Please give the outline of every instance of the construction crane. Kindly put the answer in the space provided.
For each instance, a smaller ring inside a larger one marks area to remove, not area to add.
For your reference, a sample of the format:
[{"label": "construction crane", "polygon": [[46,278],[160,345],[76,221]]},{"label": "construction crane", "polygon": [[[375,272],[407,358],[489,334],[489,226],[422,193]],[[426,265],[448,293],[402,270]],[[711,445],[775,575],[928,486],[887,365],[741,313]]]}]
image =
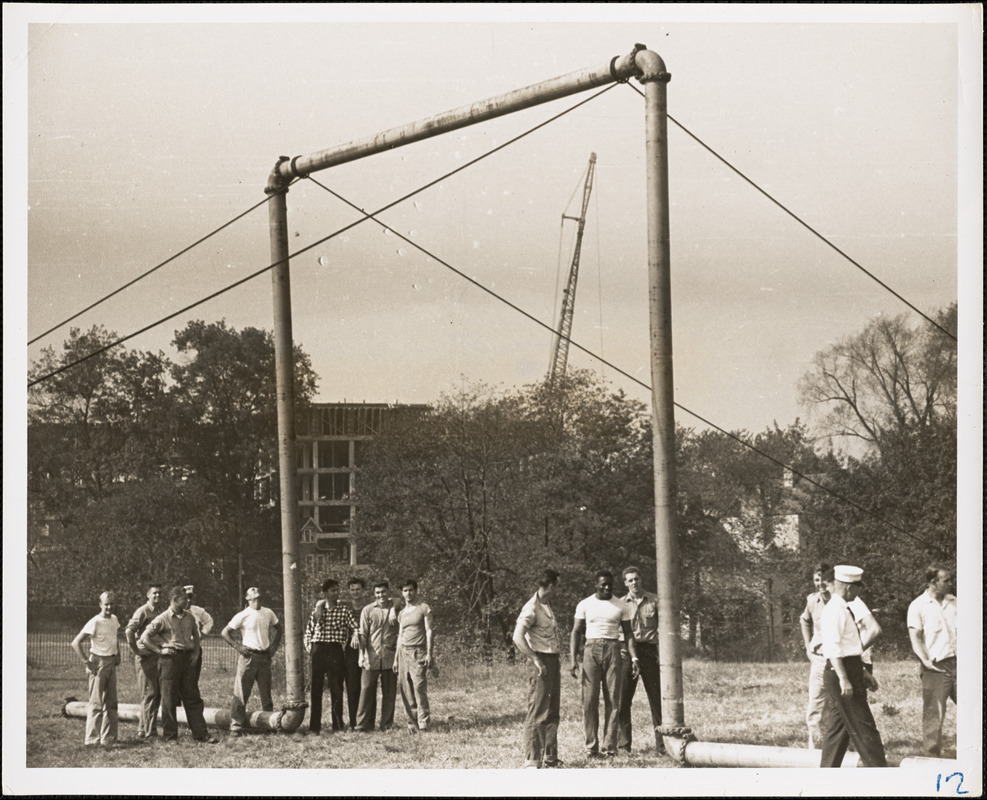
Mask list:
[{"label": "construction crane", "polygon": [[557,379],[561,380],[565,376],[574,308],[582,239],[595,168],[596,154],[591,152],[584,189],[581,213],[579,217],[568,216],[563,213],[562,220],[576,220],[577,230],[573,254],[566,285],[563,292],[560,316],[547,381],[552,385]]}]

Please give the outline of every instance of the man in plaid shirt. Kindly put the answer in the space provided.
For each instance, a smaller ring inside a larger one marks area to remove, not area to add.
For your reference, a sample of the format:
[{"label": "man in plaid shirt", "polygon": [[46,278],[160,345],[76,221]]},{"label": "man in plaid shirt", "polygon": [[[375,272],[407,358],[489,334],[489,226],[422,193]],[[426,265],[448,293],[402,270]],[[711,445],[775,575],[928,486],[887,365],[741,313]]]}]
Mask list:
[{"label": "man in plaid shirt", "polygon": [[344,649],[352,634],[358,630],[358,625],[349,603],[339,603],[339,583],[332,579],[326,579],[321,586],[323,598],[318,601],[307,623],[303,639],[305,650],[311,657],[311,685],[310,732],[318,734],[321,730],[322,714],[322,701],[325,679],[328,675],[331,704],[331,731],[346,730],[343,718],[343,693],[345,673],[345,660]]}]

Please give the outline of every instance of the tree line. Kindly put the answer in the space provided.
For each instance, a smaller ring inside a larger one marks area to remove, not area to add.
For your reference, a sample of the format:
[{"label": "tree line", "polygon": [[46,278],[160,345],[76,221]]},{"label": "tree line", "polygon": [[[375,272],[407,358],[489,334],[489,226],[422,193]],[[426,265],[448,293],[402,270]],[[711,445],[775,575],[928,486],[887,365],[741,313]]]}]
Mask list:
[{"label": "tree line", "polygon": [[[724,647],[796,622],[816,559],[855,563],[867,569],[869,600],[891,636],[904,644],[904,610],[921,588],[921,570],[930,561],[956,562],[956,342],[903,316],[879,319],[817,354],[798,385],[812,423],[773,424],[758,433],[676,427],[677,512],[683,633],[697,648]],[[363,451],[355,498],[360,549],[383,575],[419,578],[445,637],[469,646],[506,647],[517,610],[532,592],[531,575],[547,565],[561,572],[557,606],[565,614],[590,590],[586,576],[603,567],[617,571],[631,563],[655,575],[652,438],[650,409],[587,371],[575,371],[558,381],[502,390],[478,383],[446,395],[416,416],[399,415]],[[268,332],[195,322],[174,336],[178,359],[117,348],[37,385],[29,401],[29,516],[31,553],[29,590],[49,602],[89,600],[95,588],[172,573],[237,598],[231,579],[246,561],[254,581],[279,590],[279,519],[274,503],[255,495],[257,479],[277,468],[273,341]],[[48,349],[31,368],[35,377],[113,340],[112,333],[96,328],[84,333],[74,329],[60,354]],[[308,356],[296,348],[296,398],[301,407],[312,401],[317,383]],[[956,332],[956,305],[939,313],[937,322]],[[45,548],[42,532],[57,526],[61,548]],[[788,643],[769,640],[766,656],[783,654]],[[62,571],[71,563],[88,565],[86,571]]]}]

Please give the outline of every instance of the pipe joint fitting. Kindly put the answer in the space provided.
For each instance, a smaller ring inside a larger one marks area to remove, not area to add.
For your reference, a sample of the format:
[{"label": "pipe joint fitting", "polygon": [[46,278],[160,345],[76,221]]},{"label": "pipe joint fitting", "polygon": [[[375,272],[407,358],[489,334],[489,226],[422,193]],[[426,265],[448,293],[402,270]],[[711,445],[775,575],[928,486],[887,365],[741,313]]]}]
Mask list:
[{"label": "pipe joint fitting", "polygon": [[646,49],[635,49],[633,56],[635,65],[640,71],[638,78],[640,83],[656,82],[670,82],[671,74],[666,72],[664,61],[658,54]]},{"label": "pipe joint fitting", "polygon": [[280,156],[269,176],[268,183],[264,190],[266,195],[286,194],[288,190],[289,180],[282,176],[280,166],[286,162],[291,161],[293,167],[293,160],[286,156]]}]

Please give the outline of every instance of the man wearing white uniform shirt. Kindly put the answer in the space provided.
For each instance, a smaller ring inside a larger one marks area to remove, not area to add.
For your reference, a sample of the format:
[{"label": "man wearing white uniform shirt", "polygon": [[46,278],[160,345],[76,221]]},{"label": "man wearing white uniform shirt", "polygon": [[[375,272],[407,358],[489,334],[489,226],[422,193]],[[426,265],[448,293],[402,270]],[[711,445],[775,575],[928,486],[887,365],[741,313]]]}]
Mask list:
[{"label": "man wearing white uniform shirt", "polygon": [[[271,657],[279,645],[281,633],[277,616],[271,609],[263,607],[261,603],[262,597],[259,588],[251,587],[246,592],[247,608],[235,615],[221,633],[222,638],[228,642],[239,654],[234,684],[234,692],[231,707],[231,733],[236,736],[241,735],[246,723],[246,705],[255,682],[261,699],[262,711],[273,711]],[[240,631],[239,643],[232,635],[233,631]]]},{"label": "man wearing white uniform shirt", "polygon": [[[857,567],[841,565],[834,568],[832,579],[832,596],[822,612],[822,654],[827,660],[824,675],[824,683],[827,693],[821,723],[821,767],[840,767],[848,745],[852,741],[864,767],[887,767],[883,744],[867,702],[862,652],[874,642],[871,633],[863,640],[849,606],[861,582],[863,571]],[[875,621],[876,633],[881,633]]]},{"label": "man wearing white uniform shirt", "polygon": [[[632,676],[636,678],[640,671],[637,650],[631,626],[632,608],[613,597],[614,578],[610,572],[602,571],[596,574],[596,592],[578,603],[576,608],[570,642],[571,676],[576,677],[580,668],[577,659],[580,638],[586,635],[581,672],[585,743],[587,754],[590,758],[611,758],[615,756],[618,733],[618,717],[622,684],[620,644],[619,637],[621,630],[631,658]],[[599,700],[601,685],[603,690],[605,718],[602,751],[598,737],[599,717]]]},{"label": "man wearing white uniform shirt", "polygon": [[947,698],[956,702],[957,614],[956,597],[947,590],[951,588],[950,571],[933,565],[926,572],[927,590],[910,604],[907,614],[907,625],[913,651],[920,661],[923,702],[923,747],[926,754],[933,757],[940,757],[942,748],[942,730],[947,708]]}]

